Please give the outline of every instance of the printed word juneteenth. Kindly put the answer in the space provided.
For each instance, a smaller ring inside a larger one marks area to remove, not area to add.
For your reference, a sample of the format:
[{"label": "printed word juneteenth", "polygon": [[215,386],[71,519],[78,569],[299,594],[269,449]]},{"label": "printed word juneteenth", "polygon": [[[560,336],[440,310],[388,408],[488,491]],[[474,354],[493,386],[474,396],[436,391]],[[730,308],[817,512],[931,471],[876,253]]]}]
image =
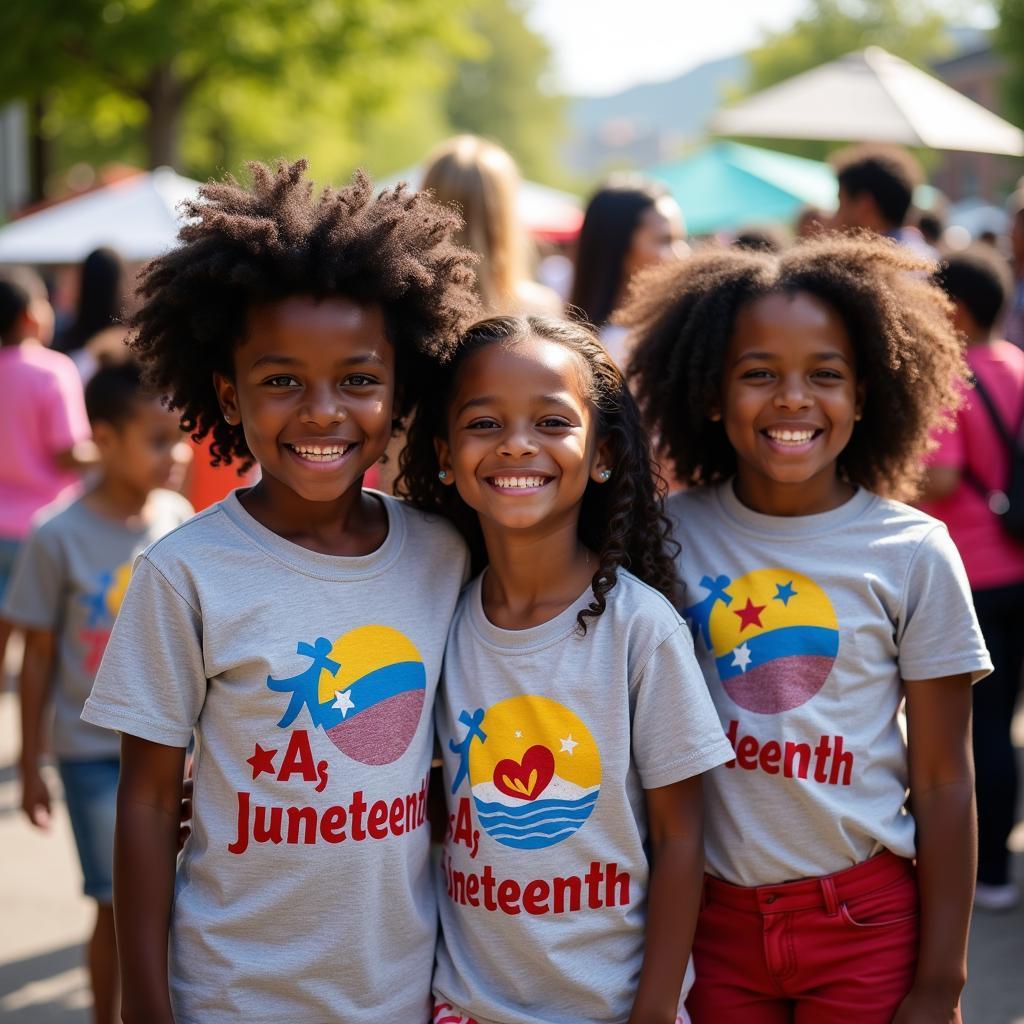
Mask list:
[{"label": "printed word juneteenth", "polygon": [[480,872],[464,872],[454,868],[446,851],[441,861],[449,898],[459,904],[514,916],[524,912],[536,916],[629,905],[630,877],[629,872],[619,872],[617,863],[592,862],[585,875],[572,875],[521,882],[511,878],[498,879],[489,865],[485,865]]},{"label": "printed word juneteenth", "polygon": [[850,785],[854,764],[853,752],[844,750],[843,736],[821,735],[817,743],[771,740],[763,742],[751,735],[739,735],[739,721],[731,720],[725,733],[736,754],[735,759],[726,763],[726,767],[750,771],[761,771],[766,774],[807,780],[826,785]]},{"label": "printed word juneteenth", "polygon": [[321,842],[333,844],[379,840],[412,832],[425,824],[429,772],[418,791],[389,799],[378,799],[369,803],[360,789],[353,793],[347,805],[336,804],[321,808],[310,806],[271,806],[252,803],[250,792],[237,793],[237,837],[226,847],[231,854],[242,855],[251,843],[262,844],[312,845]]}]

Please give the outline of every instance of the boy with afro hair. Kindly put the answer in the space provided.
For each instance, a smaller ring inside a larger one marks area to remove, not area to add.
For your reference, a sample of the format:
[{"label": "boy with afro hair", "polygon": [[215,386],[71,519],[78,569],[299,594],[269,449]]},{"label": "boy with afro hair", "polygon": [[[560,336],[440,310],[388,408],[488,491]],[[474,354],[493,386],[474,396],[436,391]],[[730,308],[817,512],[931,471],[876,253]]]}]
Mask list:
[{"label": "boy with afro hair", "polygon": [[[208,508],[140,556],[83,718],[123,733],[114,882],[125,1022],[328,1021],[426,1020],[436,925],[424,801],[432,747],[431,708],[447,627],[468,568],[465,548],[453,529],[382,494],[362,490],[363,475],[384,453],[396,421],[413,406],[424,367],[444,358],[473,313],[471,257],[450,240],[458,219],[425,196],[400,187],[377,194],[362,173],[346,188],[315,193],[302,160],[271,169],[254,163],[248,188],[231,179],[203,187],[178,246],[146,269],[132,347],[196,441],[210,434],[216,460],[260,465],[261,481]],[[179,807],[186,746],[195,737],[193,829],[176,866]]]}]

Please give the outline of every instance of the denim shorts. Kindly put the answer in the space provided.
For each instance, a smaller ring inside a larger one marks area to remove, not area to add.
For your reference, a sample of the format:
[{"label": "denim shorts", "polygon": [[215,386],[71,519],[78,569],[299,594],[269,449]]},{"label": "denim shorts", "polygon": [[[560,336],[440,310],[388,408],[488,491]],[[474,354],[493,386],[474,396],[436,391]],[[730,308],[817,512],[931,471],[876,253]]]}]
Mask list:
[{"label": "denim shorts", "polygon": [[119,767],[119,759],[104,759],[83,761],[59,761],[58,766],[64,789],[66,802],[84,879],[84,893],[102,904],[112,904],[112,871],[114,830]]},{"label": "denim shorts", "polygon": [[7,537],[0,537],[0,599],[2,599],[11,576],[16,556],[21,544],[20,540]]}]

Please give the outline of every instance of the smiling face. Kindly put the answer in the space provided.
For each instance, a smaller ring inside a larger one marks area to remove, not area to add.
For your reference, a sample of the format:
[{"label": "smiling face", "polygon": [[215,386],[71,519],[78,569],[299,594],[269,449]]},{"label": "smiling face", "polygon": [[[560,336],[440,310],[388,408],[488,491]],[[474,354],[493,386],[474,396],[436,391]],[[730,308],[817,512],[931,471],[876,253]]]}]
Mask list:
[{"label": "smiling face", "polygon": [[837,476],[837,459],[849,442],[863,401],[857,380],[854,350],[840,317],[833,309],[808,293],[774,294],[749,302],[739,311],[723,369],[721,418],[737,459],[736,493],[750,508],[771,514],[811,514],[839,506],[850,494],[850,487]]},{"label": "smiling face", "polygon": [[157,398],[140,398],[132,402],[129,414],[117,424],[100,420],[92,424],[93,438],[100,453],[104,474],[143,497],[155,488],[180,486],[192,454],[180,426],[178,414],[169,410]]},{"label": "smiling face", "polygon": [[559,343],[534,337],[524,341],[492,344],[468,356],[460,369],[448,412],[448,437],[437,441],[439,462],[447,483],[457,485],[461,498],[480,515],[485,531],[494,527],[518,531],[555,528],[577,522],[586,485],[592,480],[601,484],[607,456],[596,435],[596,414],[586,397],[587,369],[582,357]]},{"label": "smiling face", "polygon": [[364,472],[382,456],[391,437],[395,374],[395,351],[386,336],[382,311],[376,306],[364,307],[341,297],[317,301],[309,297],[294,297],[250,309],[244,339],[234,352],[234,379],[215,374],[215,382],[222,410],[230,423],[241,423],[249,450],[261,467],[264,490],[271,494],[284,488],[308,502],[334,501],[354,487],[359,489]]}]

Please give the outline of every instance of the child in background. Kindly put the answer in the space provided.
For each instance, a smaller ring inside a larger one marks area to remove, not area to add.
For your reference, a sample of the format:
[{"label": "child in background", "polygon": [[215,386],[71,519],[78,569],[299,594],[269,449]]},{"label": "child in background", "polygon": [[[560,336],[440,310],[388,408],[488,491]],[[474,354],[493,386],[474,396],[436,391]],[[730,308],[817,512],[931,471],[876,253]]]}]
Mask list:
[{"label": "child in background", "polygon": [[73,362],[67,356],[50,350],[55,318],[42,279],[32,271],[22,268],[0,270],[0,450],[4,451],[0,466],[0,599],[8,579],[18,545],[28,533],[32,517],[40,509],[69,492],[79,482],[76,471],[96,458],[88,444],[89,430],[80,378]]},{"label": "child in background", "polygon": [[[467,568],[466,548],[450,526],[362,488],[364,474],[384,453],[396,419],[407,411],[432,359],[446,353],[475,310],[469,255],[450,242],[456,218],[425,197],[398,188],[378,195],[362,174],[348,187],[315,194],[302,161],[271,169],[253,163],[251,187],[231,181],[204,186],[177,248],[148,266],[133,346],[192,434],[213,437],[213,454],[223,462],[260,463],[261,481],[215,504],[154,545],[139,559],[83,718],[123,733],[113,882],[126,1024],[328,1021],[362,1024],[427,1020],[437,917],[424,812],[433,740],[431,712],[447,629]],[[185,748],[195,733],[193,831],[175,865]]]},{"label": "child in background", "polygon": [[[931,428],[954,403],[964,367],[941,293],[922,274],[933,266],[887,241],[826,239],[777,255],[711,251],[645,279],[623,317],[638,333],[632,372],[648,425],[661,438],[679,479],[694,486],[669,500],[685,586],[683,612],[694,630],[699,659],[737,758],[709,774],[706,851],[709,874],[693,949],[697,980],[687,1005],[696,1024],[786,1022],[877,1024],[956,1021],[964,978],[975,856],[973,780],[970,746],[971,684],[991,670],[961,562],[943,524],[891,498],[915,492]],[[905,703],[909,747],[898,724]]]},{"label": "child in background", "polygon": [[479,322],[465,335],[443,378],[425,392],[403,456],[403,491],[420,507],[448,515],[461,525],[485,570],[464,592],[450,630],[437,716],[449,806],[440,895],[442,933],[434,982],[436,1022],[567,1024],[583,1021],[619,1024],[676,1020],[698,905],[702,867],[701,774],[732,756],[697,666],[688,632],[668,600],[675,578],[651,470],[649,443],[623,378],[600,343],[583,327],[549,319],[503,317]]},{"label": "child in background", "polygon": [[922,508],[945,523],[963,558],[981,630],[993,660],[993,676],[973,692],[973,728],[978,816],[979,854],[975,906],[995,910],[1009,909],[1019,901],[1019,891],[1010,876],[1010,855],[1006,844],[1014,825],[1018,791],[1018,768],[1010,731],[1024,664],[1024,631],[1019,620],[1024,606],[1024,543],[1004,529],[992,507],[993,499],[1007,487],[1010,471],[1009,449],[982,394],[983,388],[1007,434],[1018,438],[1024,418],[1024,352],[999,336],[1002,314],[1012,291],[1012,278],[1004,259],[991,247],[979,246],[955,255],[941,265],[935,279],[953,301],[953,325],[967,341],[966,360],[977,384],[957,413],[955,429],[940,434],[938,450],[931,454]]},{"label": "child in background", "polygon": [[97,1024],[119,1021],[117,965],[112,908],[112,854],[119,757],[117,736],[79,720],[137,553],[188,518],[192,511],[185,499],[165,488],[187,451],[176,417],[156,397],[142,389],[138,367],[129,363],[99,370],[86,389],[85,402],[99,456],[99,477],[85,495],[41,523],[23,544],[2,609],[2,617],[25,631],[25,648],[20,683],[22,730],[21,760],[22,809],[35,827],[48,827],[51,797],[40,769],[48,704],[54,702],[53,743],[84,879],[85,894],[97,902],[97,918],[89,945],[88,962]]}]

